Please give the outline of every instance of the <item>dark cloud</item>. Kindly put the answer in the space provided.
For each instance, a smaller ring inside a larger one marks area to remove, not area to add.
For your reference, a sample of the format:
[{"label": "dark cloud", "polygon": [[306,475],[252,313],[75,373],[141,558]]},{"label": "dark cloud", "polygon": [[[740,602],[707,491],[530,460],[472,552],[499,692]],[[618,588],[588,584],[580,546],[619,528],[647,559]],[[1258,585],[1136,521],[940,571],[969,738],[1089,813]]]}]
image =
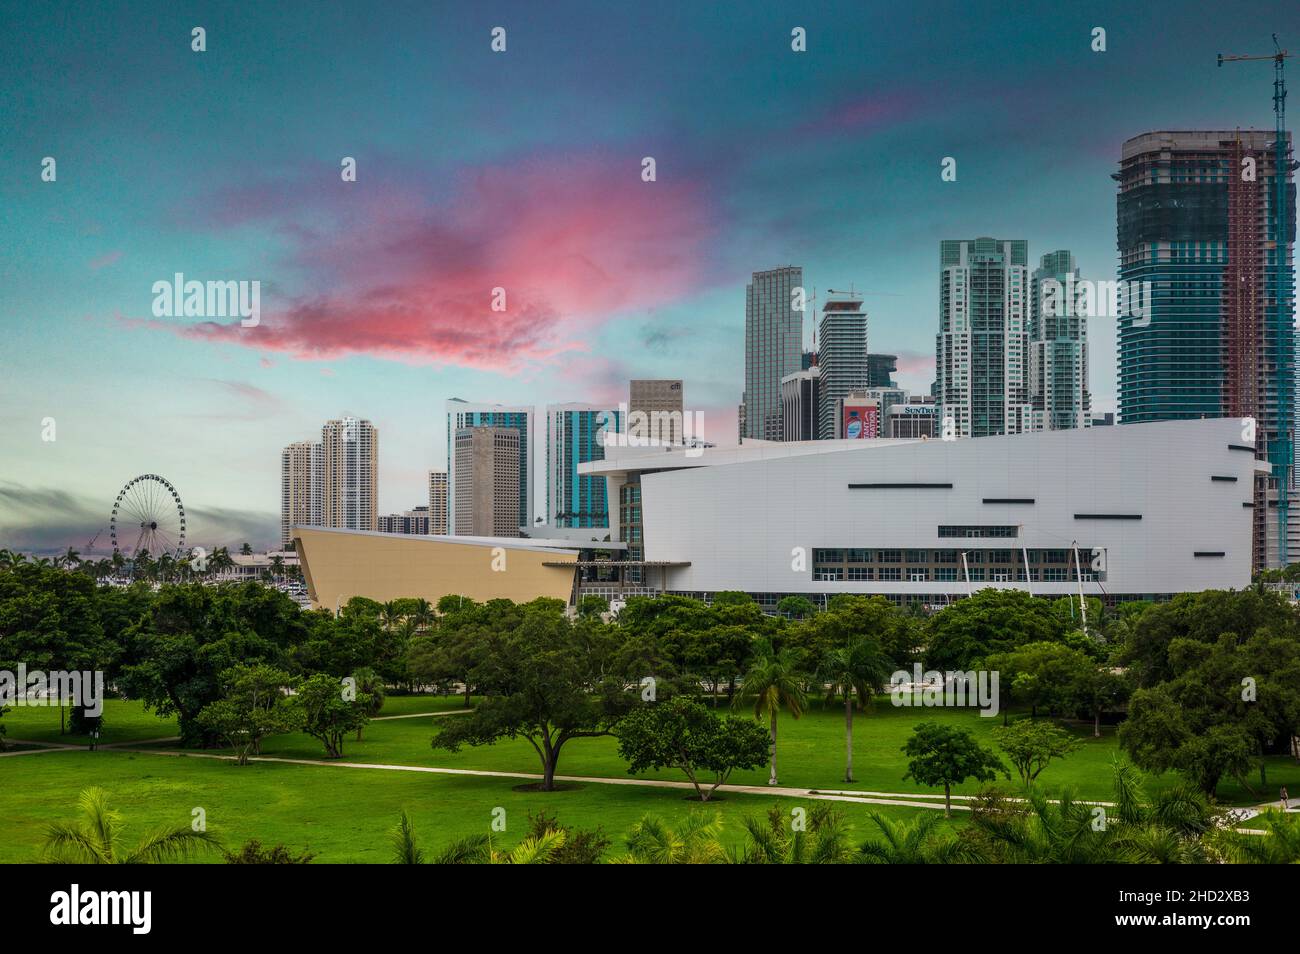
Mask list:
[{"label": "dark cloud", "polygon": [[[52,489],[31,488],[14,482],[4,481],[0,483],[0,547],[35,554],[60,553],[70,546],[84,555],[106,555],[111,552],[108,530],[111,503]],[[246,541],[259,550],[277,545],[280,518],[275,513],[223,508],[186,508],[188,542],[193,544],[236,547]],[[95,547],[88,552],[87,544],[98,535]]]}]

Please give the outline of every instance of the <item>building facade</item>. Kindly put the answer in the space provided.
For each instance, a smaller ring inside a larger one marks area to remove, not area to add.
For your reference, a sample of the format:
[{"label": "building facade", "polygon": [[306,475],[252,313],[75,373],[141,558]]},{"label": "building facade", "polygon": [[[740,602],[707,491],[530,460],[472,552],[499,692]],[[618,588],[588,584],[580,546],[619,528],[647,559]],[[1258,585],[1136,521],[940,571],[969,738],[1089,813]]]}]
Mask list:
[{"label": "building facade", "polygon": [[644,559],[663,566],[665,591],[707,598],[730,589],[751,593],[770,612],[784,595],[802,594],[821,604],[838,593],[880,594],[893,600],[939,607],[986,586],[1017,588],[1042,596],[1084,595],[1110,601],[1167,598],[1175,593],[1248,586],[1251,578],[1251,513],[1248,491],[1255,473],[1268,466],[1239,444],[1239,421],[1223,418],[1118,427],[1062,430],[962,441],[823,441],[718,449],[696,460],[622,449],[587,470],[605,474],[615,483],[639,482]]},{"label": "building facade", "polygon": [[374,530],[376,526],[378,477],[378,431],[370,421],[349,416],[326,422],[322,428],[321,449],[322,459],[321,468],[322,482],[321,501],[323,526],[356,530]]},{"label": "building facade", "polygon": [[[455,433],[461,429],[483,426],[512,428],[519,433],[519,452],[520,456],[517,519],[517,528],[531,528],[535,514],[533,463],[534,459],[532,449],[535,431],[535,407],[524,405],[512,406],[497,404],[468,402],[458,398],[447,400],[445,406],[447,421],[447,456],[450,486],[448,494],[451,501],[455,501],[455,469],[452,465]],[[455,507],[449,509],[449,533],[457,533]]]},{"label": "building facade", "polygon": [[520,432],[512,427],[474,426],[456,430],[453,452],[455,535],[493,537],[517,537],[520,533],[518,518],[518,496],[522,456]]},{"label": "building facade", "polygon": [[852,297],[829,298],[824,304],[819,326],[818,363],[820,378],[819,434],[823,439],[840,435],[843,422],[837,419],[837,402],[841,401],[851,392],[866,388],[869,384],[868,337],[867,316],[860,300]]},{"label": "building facade", "polygon": [[579,465],[603,459],[605,455],[605,435],[620,433],[623,427],[620,411],[595,404],[571,403],[547,406],[546,472],[547,476],[547,524],[557,528],[608,528],[610,524],[610,505],[605,480],[579,472]]},{"label": "building facade", "polygon": [[658,444],[680,445],[684,443],[684,389],[682,380],[661,380],[639,379],[630,381],[627,430],[629,435]]},{"label": "building facade", "polygon": [[868,387],[875,388],[889,388],[897,386],[892,376],[897,370],[897,356],[884,354],[868,354]]},{"label": "building facade", "polygon": [[781,380],[800,369],[803,350],[803,312],[800,308],[803,285],[803,268],[789,266],[766,271],[754,272],[746,291],[744,408],[742,438],[781,440]]},{"label": "building facade", "polygon": [[449,475],[447,471],[430,470],[428,475],[429,497],[429,534],[444,535],[449,534]]},{"label": "building facade", "polygon": [[1223,416],[1255,419],[1255,432],[1242,438],[1273,464],[1273,474],[1256,486],[1256,566],[1289,562],[1290,511],[1295,415],[1294,281],[1295,187],[1290,166],[1290,136],[1282,142],[1286,156],[1279,170],[1271,131],[1154,131],[1127,140],[1122,147],[1117,182],[1117,239],[1122,283],[1149,283],[1152,295],[1144,315],[1118,321],[1118,414],[1123,424]]},{"label": "building facade", "polygon": [[1061,429],[1091,426],[1087,329],[1086,292],[1073,255],[1066,249],[1043,254],[1031,280],[1031,317],[1029,337],[1030,395],[1032,406],[1032,430]]},{"label": "building facade", "polygon": [[782,428],[781,441],[805,441],[818,439],[820,399],[820,371],[815,362],[805,369],[791,374],[782,379],[782,407],[781,414]]},{"label": "building facade", "polygon": [[322,444],[314,441],[301,441],[290,444],[282,450],[281,469],[281,549],[287,548],[292,540],[292,527],[299,525],[318,526],[322,524]]},{"label": "building facade", "polygon": [[432,533],[430,513],[428,506],[418,506],[409,511],[399,513],[380,515],[377,521],[377,532],[388,533],[411,535],[428,535]]},{"label": "building facade", "polygon": [[952,431],[960,438],[1022,433],[1031,427],[1028,367],[1029,282],[1027,241],[984,238],[969,240],[945,240],[940,243],[940,329],[936,339],[936,391],[942,419],[952,419]]}]

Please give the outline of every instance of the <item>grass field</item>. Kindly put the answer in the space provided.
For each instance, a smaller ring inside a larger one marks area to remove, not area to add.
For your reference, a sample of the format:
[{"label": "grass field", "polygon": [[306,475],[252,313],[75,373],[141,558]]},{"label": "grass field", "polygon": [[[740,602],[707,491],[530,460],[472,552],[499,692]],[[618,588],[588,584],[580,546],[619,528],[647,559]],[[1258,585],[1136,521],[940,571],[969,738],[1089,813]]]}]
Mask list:
[{"label": "grass field", "polygon": [[[567,824],[603,828],[614,840],[616,853],[628,828],[647,811],[678,821],[699,807],[680,790],[592,783],[553,793],[517,790],[521,780],[267,763],[239,767],[230,762],[185,755],[173,747],[174,755],[155,755],[129,749],[51,752],[0,759],[0,862],[31,860],[48,822],[73,818],[78,791],[92,784],[106,789],[129,823],[128,840],[159,824],[187,824],[192,808],[203,807],[211,830],[232,846],[251,838],[317,851],[319,861],[387,861],[388,833],[403,807],[412,813],[423,844],[431,850],[463,835],[487,831],[495,807],[507,809],[507,844],[520,837],[529,813],[547,809]],[[935,794],[902,777],[906,770],[900,748],[919,721],[956,722],[970,728],[981,742],[994,747],[992,731],[1002,719],[981,718],[972,710],[896,708],[879,700],[873,710],[854,718],[855,784],[843,783],[844,733],[842,708],[816,706],[799,720],[781,716],[778,759],[782,787]],[[452,753],[429,746],[438,724],[456,714],[372,721],[360,742],[347,740],[345,761],[513,772],[538,773],[541,767],[531,746],[522,739]],[[1071,785],[1084,798],[1109,798],[1112,761],[1117,749],[1113,728],[1093,740],[1090,726],[1077,726],[1082,748],[1045,770],[1039,781],[1049,788]],[[175,735],[175,722],[148,714],[137,703],[108,700],[101,744],[128,743]],[[559,765],[560,775],[629,778],[613,738],[577,739],[565,746]],[[57,709],[15,708],[3,717],[10,739],[83,743],[84,739],[60,735]],[[388,699],[381,716],[446,713],[464,706],[462,697],[395,696]],[[732,839],[739,839],[741,818],[767,810],[774,798],[733,793],[717,804]],[[303,734],[273,737],[262,747],[265,756],[321,760],[321,744]],[[870,834],[869,809],[903,818],[921,809],[841,803],[860,840]],[[1269,765],[1270,797],[1280,784],[1300,791],[1300,767],[1280,757]],[[1230,780],[1220,785],[1221,802],[1254,805],[1264,799]],[[768,775],[766,769],[734,773],[732,782],[763,785]],[[643,777],[680,780],[680,772],[661,772]],[[1152,778],[1151,786],[1175,785],[1177,777]],[[956,791],[970,794],[981,787],[971,782]]]}]

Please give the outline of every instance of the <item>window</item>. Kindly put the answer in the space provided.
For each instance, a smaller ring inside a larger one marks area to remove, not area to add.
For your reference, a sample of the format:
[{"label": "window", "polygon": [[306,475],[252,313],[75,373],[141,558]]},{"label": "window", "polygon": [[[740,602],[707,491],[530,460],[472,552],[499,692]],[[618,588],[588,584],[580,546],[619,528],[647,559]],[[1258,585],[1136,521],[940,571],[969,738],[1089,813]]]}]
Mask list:
[{"label": "window", "polygon": [[885,581],[901,581],[901,567],[895,566],[885,567],[880,568],[880,580]]},{"label": "window", "polygon": [[999,537],[1010,538],[1018,536],[1018,527],[1013,525],[939,525],[937,535],[941,538],[982,538]]},{"label": "window", "polygon": [[851,581],[869,581],[874,579],[874,568],[870,567],[854,566],[848,567],[848,579]]},{"label": "window", "polygon": [[871,563],[873,558],[872,551],[864,549],[849,549],[847,562],[852,563]]},{"label": "window", "polygon": [[841,567],[815,567],[812,578],[816,581],[842,581],[844,577],[844,569]]},{"label": "window", "polygon": [[917,564],[929,562],[929,555],[927,550],[906,550],[906,562],[910,564]]},{"label": "window", "polygon": [[879,553],[879,561],[882,563],[902,563],[902,550],[889,549],[891,550],[881,550]]}]

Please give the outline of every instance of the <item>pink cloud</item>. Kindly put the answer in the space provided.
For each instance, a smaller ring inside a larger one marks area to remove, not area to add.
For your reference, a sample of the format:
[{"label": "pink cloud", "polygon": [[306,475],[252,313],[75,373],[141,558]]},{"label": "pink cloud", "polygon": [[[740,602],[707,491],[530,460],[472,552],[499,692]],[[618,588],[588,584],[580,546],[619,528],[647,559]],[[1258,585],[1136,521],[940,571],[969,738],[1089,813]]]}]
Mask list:
[{"label": "pink cloud", "polygon": [[[244,227],[262,221],[287,241],[290,263],[313,290],[284,302],[263,281],[261,325],[242,329],[238,322],[129,320],[132,325],[162,328],[193,339],[246,346],[303,360],[332,360],[360,354],[417,364],[450,364],[510,373],[585,349],[591,331],[614,315],[668,303],[698,287],[708,273],[705,244],[712,231],[712,213],[690,184],[641,181],[639,160],[583,157],[482,168],[460,179],[451,199],[435,205],[408,188],[350,185],[316,194],[308,208],[297,195],[281,195],[264,186],[222,197],[227,223]],[[505,289],[505,311],[492,310],[495,288]]]},{"label": "pink cloud", "polygon": [[92,259],[88,263],[88,267],[93,270],[97,270],[114,264],[120,260],[124,253],[120,249],[111,251]]}]

